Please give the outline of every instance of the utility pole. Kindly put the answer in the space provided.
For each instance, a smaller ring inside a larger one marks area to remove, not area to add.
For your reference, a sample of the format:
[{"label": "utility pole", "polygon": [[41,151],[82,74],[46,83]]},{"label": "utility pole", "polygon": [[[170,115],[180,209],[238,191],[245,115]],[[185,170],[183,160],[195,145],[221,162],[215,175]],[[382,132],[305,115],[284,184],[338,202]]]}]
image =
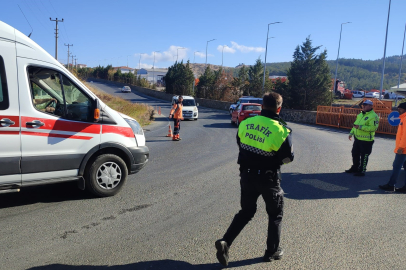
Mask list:
[{"label": "utility pole", "polygon": [[73,44],[65,44],[63,45],[68,46],[68,51],[67,64],[67,68],[69,71],[69,59],[70,51],[69,53],[70,46],[73,46]]},{"label": "utility pole", "polygon": [[75,68],[77,71],[77,58],[75,58]]},{"label": "utility pole", "polygon": [[50,17],[50,21],[55,21],[56,22],[55,35],[55,59],[58,60],[58,22],[62,22],[65,20],[61,19],[63,20],[58,20],[57,18],[54,20],[52,20]]},{"label": "utility pole", "polygon": [[72,71],[73,69],[73,58],[77,56],[73,56],[72,54],[71,58],[72,56]]}]

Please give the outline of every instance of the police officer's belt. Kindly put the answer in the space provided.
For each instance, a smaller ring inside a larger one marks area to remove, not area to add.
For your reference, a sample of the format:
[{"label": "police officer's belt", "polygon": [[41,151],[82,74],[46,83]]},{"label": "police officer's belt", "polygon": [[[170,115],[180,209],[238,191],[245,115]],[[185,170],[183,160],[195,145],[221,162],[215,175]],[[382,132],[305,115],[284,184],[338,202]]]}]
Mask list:
[{"label": "police officer's belt", "polygon": [[274,174],[278,173],[272,170],[260,169],[259,169],[243,168],[245,169],[241,169],[241,172],[253,174],[259,174],[257,175],[268,174]]}]

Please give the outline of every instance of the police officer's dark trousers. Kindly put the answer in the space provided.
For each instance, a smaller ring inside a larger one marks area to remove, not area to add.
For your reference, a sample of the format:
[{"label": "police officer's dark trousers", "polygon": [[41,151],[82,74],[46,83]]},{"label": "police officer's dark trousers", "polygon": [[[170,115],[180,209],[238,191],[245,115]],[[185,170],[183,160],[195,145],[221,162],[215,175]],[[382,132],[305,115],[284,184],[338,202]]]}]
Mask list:
[{"label": "police officer's dark trousers", "polygon": [[366,170],[367,165],[369,157],[372,151],[372,148],[374,141],[365,141],[359,140],[354,137],[354,142],[352,150],[353,166],[354,169],[356,169],[361,172],[365,172]]},{"label": "police officer's dark trousers", "polygon": [[234,240],[246,225],[255,215],[257,208],[257,201],[259,196],[262,195],[266,205],[266,209],[269,218],[268,229],[267,248],[268,252],[273,253],[277,251],[280,241],[281,225],[283,214],[283,191],[280,186],[280,173],[273,173],[275,172],[258,174],[258,171],[253,172],[249,172],[242,170],[240,174],[241,178],[240,182],[241,188],[241,209],[235,216],[231,224],[223,238],[228,244],[230,246]]}]

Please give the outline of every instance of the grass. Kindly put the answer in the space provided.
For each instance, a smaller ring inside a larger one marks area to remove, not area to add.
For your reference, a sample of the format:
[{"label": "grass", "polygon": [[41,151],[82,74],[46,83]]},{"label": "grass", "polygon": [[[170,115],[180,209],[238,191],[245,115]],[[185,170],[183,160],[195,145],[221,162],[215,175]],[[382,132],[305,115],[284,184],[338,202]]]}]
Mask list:
[{"label": "grass", "polygon": [[138,103],[132,103],[124,99],[106,93],[98,90],[91,86],[87,83],[82,81],[89,89],[105,103],[111,108],[115,110],[131,117],[137,120],[143,127],[151,123],[153,119],[153,115],[154,111],[153,107],[146,104]]}]

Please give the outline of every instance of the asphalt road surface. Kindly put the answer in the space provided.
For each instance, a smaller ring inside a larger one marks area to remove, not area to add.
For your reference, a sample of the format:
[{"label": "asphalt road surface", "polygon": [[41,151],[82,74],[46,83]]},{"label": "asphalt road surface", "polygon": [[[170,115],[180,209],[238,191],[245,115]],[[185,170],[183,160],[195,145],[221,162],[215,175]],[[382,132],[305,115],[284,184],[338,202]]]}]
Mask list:
[{"label": "asphalt road surface", "polygon": [[[121,94],[119,86],[106,85],[94,81],[94,86],[132,101],[161,107],[162,115],[150,126],[145,127],[145,134],[150,152],[150,162],[138,174],[132,175],[123,190],[115,197],[99,199],[77,189],[75,182],[27,188],[18,193],[0,195],[0,269],[68,269],[100,270],[111,269],[172,269],[193,270],[222,269],[215,256],[214,242],[223,235],[239,207],[239,178],[237,160],[238,149],[235,141],[236,127],[230,123],[228,112],[199,107],[199,121],[182,121],[180,133],[182,141],[173,143],[167,136],[170,103],[134,93]],[[394,137],[378,136],[375,141],[366,176],[361,179],[342,172],[351,166],[351,143],[348,139],[348,131],[323,127],[290,123],[293,133],[295,160],[282,168],[283,174],[282,186],[285,192],[285,209],[281,244],[286,252],[282,260],[264,264],[261,259],[265,249],[267,217],[262,199],[259,200],[257,214],[236,240],[230,250],[230,269],[406,269],[406,232],[406,195],[380,191],[377,186],[388,181],[394,156]],[[404,175],[402,171],[399,184],[404,184]]]}]

